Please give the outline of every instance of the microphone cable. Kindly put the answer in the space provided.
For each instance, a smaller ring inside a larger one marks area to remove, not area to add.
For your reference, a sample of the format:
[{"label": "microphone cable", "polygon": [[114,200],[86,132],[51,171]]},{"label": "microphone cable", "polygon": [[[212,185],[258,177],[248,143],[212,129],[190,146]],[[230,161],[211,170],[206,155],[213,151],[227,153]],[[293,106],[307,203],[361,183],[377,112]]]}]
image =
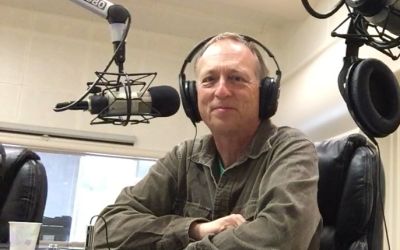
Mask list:
[{"label": "microphone cable", "polygon": [[315,10],[310,5],[308,0],[302,0],[302,3],[305,8],[309,14],[316,18],[320,19],[324,19],[329,17],[336,13],[345,3],[345,0],[339,0],[339,1],[331,10],[326,13],[320,13]]},{"label": "microphone cable", "polygon": [[108,230],[107,223],[103,216],[99,215],[95,215],[91,217],[89,225],[87,229],[87,232],[85,246],[85,250],[92,250],[94,249],[93,244],[93,239],[94,227],[92,224],[92,220],[97,217],[98,218],[99,218],[103,221],[105,228],[106,245],[108,249],[109,250],[111,250],[110,245],[108,239]]},{"label": "microphone cable", "polygon": [[[131,90],[131,86],[126,84],[126,83],[124,80],[122,83],[124,88],[127,99],[126,106],[127,104],[127,114],[126,119],[122,121],[121,125],[124,126],[126,126],[129,122],[131,114],[132,105]],[[120,74],[119,76],[118,74],[118,80],[116,81],[119,81]],[[122,73],[121,71],[120,73]]]},{"label": "microphone cable", "polygon": [[387,243],[388,249],[389,250],[391,250],[390,241],[388,233],[386,218],[384,208],[384,203],[382,195],[381,184],[381,169],[383,169],[381,158],[380,148],[378,143],[375,138],[367,134],[366,134],[369,139],[373,142],[377,149],[377,159],[378,163],[377,178],[377,197],[379,205],[379,209],[381,210],[384,228],[385,235]]},{"label": "microphone cable", "polygon": [[[71,108],[88,96],[94,88],[100,81],[103,77],[104,75],[109,69],[116,57],[119,51],[125,43],[129,30],[131,22],[131,17],[128,11],[128,16],[127,18],[126,25],[122,38],[114,52],[113,56],[112,57],[102,72],[99,72],[98,76],[95,82],[94,82],[90,85],[85,93],[79,98],[75,101],[64,107],[54,108],[52,109],[56,112],[59,112],[67,110]],[[123,70],[123,66],[119,66],[119,70]]]}]

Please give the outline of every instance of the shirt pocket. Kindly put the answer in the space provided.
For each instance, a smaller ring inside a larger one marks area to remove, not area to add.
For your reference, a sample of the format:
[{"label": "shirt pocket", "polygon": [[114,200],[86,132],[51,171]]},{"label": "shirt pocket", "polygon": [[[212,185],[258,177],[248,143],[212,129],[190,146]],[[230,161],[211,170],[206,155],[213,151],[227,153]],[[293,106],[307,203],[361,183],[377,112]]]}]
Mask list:
[{"label": "shirt pocket", "polygon": [[198,204],[199,203],[186,202],[183,209],[183,215],[184,217],[205,218],[209,219],[211,214],[211,210]]}]

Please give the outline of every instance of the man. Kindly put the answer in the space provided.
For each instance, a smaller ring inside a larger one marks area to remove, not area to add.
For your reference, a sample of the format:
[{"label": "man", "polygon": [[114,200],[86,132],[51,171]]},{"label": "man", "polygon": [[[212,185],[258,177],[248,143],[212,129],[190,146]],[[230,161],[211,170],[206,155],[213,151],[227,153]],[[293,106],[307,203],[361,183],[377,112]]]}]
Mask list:
[{"label": "man", "polygon": [[[210,135],[195,141],[187,141],[177,146],[154,165],[146,177],[135,186],[125,188],[118,197],[115,204],[105,208],[96,224],[95,243],[96,249],[107,249],[107,245],[114,249],[319,249],[319,233],[321,220],[317,204],[317,185],[318,177],[317,158],[314,146],[297,130],[286,127],[276,127],[267,119],[260,119],[260,82],[267,72],[261,58],[253,45],[239,35],[231,33],[224,33],[215,37],[206,44],[195,64],[198,111],[202,119],[211,131]],[[106,227],[109,234],[106,238]]]}]

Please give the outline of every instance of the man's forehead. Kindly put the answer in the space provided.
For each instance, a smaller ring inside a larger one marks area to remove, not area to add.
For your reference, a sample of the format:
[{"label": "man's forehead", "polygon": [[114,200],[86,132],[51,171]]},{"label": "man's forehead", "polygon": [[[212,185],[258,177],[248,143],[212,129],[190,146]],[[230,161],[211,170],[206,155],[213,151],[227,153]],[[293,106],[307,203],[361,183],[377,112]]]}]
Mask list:
[{"label": "man's forehead", "polygon": [[209,45],[203,53],[197,60],[195,66],[195,73],[198,77],[199,71],[205,72],[209,70],[215,63],[220,64],[224,62],[225,64],[236,65],[236,67],[244,62],[252,64],[256,69],[258,60],[255,54],[244,44],[238,41],[227,39],[223,40],[219,40]]},{"label": "man's forehead", "polygon": [[223,40],[217,41],[209,46],[204,52],[201,57],[206,56],[211,56],[223,54],[229,54],[241,52],[248,47],[245,46],[245,45],[239,42],[227,39]]}]

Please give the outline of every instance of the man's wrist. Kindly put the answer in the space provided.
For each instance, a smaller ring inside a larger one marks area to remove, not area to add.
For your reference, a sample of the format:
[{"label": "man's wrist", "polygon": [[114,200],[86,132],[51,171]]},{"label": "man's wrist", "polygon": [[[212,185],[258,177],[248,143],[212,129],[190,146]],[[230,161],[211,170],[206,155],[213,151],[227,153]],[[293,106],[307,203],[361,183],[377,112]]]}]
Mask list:
[{"label": "man's wrist", "polygon": [[199,227],[199,222],[197,221],[193,221],[189,227],[189,233],[188,231],[189,237],[189,238],[194,240],[195,241],[199,240],[201,239],[198,228],[199,229],[198,225]]}]

